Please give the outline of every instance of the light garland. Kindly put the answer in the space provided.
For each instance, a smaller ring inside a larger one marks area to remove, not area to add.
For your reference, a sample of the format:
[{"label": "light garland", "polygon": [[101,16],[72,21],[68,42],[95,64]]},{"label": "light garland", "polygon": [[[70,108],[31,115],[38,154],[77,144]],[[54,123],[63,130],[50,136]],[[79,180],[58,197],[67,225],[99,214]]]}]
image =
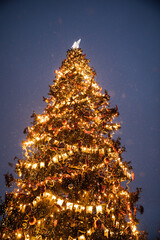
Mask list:
[{"label": "light garland", "polygon": [[[43,234],[49,240],[53,240],[54,235],[61,240],[67,239],[74,240],[96,239],[96,233],[101,234],[107,238],[115,238],[120,235],[122,238],[131,237],[135,240],[140,240],[140,233],[137,229],[135,216],[136,212],[134,205],[134,195],[129,192],[128,183],[134,179],[134,172],[130,171],[127,163],[122,160],[121,154],[124,150],[121,146],[118,140],[114,140],[112,136],[120,127],[120,123],[114,123],[113,119],[118,116],[118,108],[109,108],[109,97],[107,93],[102,94],[102,90],[94,79],[96,73],[89,66],[80,49],[75,49],[68,52],[67,60],[64,61],[61,68],[55,71],[56,75],[54,85],[50,86],[49,98],[45,99],[47,106],[42,114],[33,114],[33,126],[25,129],[25,133],[27,133],[27,140],[22,142],[22,146],[24,150],[24,161],[18,160],[16,167],[16,172],[20,178],[16,181],[18,189],[13,190],[12,195],[6,194],[6,215],[9,220],[4,223],[4,228],[6,232],[2,234],[2,239],[9,239],[12,234],[14,239],[37,240],[41,240]],[[12,225],[8,229],[8,223],[11,217],[23,222],[18,224],[21,228],[17,229],[13,220]],[[127,181],[125,190],[120,184],[123,181]]]}]

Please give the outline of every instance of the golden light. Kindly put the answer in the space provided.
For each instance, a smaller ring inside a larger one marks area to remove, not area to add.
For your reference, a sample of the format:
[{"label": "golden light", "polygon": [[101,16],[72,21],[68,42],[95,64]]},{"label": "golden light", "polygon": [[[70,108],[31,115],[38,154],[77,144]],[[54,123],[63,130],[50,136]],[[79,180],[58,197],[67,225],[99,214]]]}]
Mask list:
[{"label": "golden light", "polygon": [[36,140],[39,141],[41,139],[38,137],[36,137]]},{"label": "golden light", "polygon": [[33,169],[36,169],[38,164],[36,163],[35,162],[32,166]]},{"label": "golden light", "polygon": [[37,201],[40,201],[40,196],[38,196],[36,197]]},{"label": "golden light", "polygon": [[22,211],[23,206],[21,203],[20,206],[19,206]]},{"label": "golden light", "polygon": [[110,232],[110,236],[112,237],[114,233],[115,232]]},{"label": "golden light", "polygon": [[104,154],[104,148],[100,149],[99,148],[99,153],[102,154]]},{"label": "golden light", "polygon": [[49,117],[48,116],[40,115],[36,117],[38,118],[36,119],[38,119],[40,123],[43,123],[49,120]]},{"label": "golden light", "polygon": [[24,148],[33,144],[35,143],[32,141],[25,141],[27,142],[23,142],[23,146]]},{"label": "golden light", "polygon": [[37,224],[40,225],[41,224],[41,220],[38,220]]},{"label": "golden light", "polygon": [[109,229],[105,229],[104,232],[104,237],[105,235],[108,239],[109,232]]},{"label": "golden light", "polygon": [[31,163],[28,163],[26,166],[28,169],[31,165]]},{"label": "golden light", "polygon": [[115,223],[115,216],[113,214],[112,217],[113,223]]},{"label": "golden light", "polygon": [[69,208],[71,211],[73,207],[73,203],[67,202],[66,206],[68,210]]},{"label": "golden light", "polygon": [[135,233],[137,229],[135,225],[133,225],[132,228],[132,232]]},{"label": "golden light", "polygon": [[88,235],[91,235],[92,234],[92,230],[90,228],[87,232]]},{"label": "golden light", "polygon": [[62,206],[62,205],[64,201],[62,199],[58,199],[57,204],[61,206]]},{"label": "golden light", "polygon": [[56,163],[58,162],[58,159],[55,155],[55,158],[54,156],[52,160]]},{"label": "golden light", "polygon": [[37,201],[35,200],[33,200],[33,205],[34,207],[37,203]]},{"label": "golden light", "polygon": [[82,236],[78,237],[79,240],[85,240],[86,239],[84,235],[80,235]]},{"label": "golden light", "polygon": [[78,211],[79,205],[75,204],[74,206],[76,213]]},{"label": "golden light", "polygon": [[28,240],[30,239],[28,234],[27,234],[25,239]]},{"label": "golden light", "polygon": [[22,205],[22,212],[24,212],[25,211],[26,205],[24,205],[26,204]]},{"label": "golden light", "polygon": [[84,210],[86,208],[84,206],[80,206],[81,210]]},{"label": "golden light", "polygon": [[98,205],[97,207],[96,205],[96,210],[97,214],[100,213],[102,213],[102,205]]},{"label": "golden light", "polygon": [[52,195],[52,200],[55,200],[56,198],[56,196],[54,195]]},{"label": "golden light", "polygon": [[86,213],[92,213],[93,207],[94,206],[87,206],[86,209]]},{"label": "golden light", "polygon": [[40,162],[40,168],[41,168],[45,167],[45,163],[44,162]]},{"label": "golden light", "polygon": [[17,237],[19,240],[22,236],[22,234],[21,233],[17,233]]},{"label": "golden light", "polygon": [[50,197],[52,195],[48,192],[44,192],[43,196],[46,197]]},{"label": "golden light", "polygon": [[116,226],[118,229],[119,226],[119,222],[117,220],[116,222]]}]

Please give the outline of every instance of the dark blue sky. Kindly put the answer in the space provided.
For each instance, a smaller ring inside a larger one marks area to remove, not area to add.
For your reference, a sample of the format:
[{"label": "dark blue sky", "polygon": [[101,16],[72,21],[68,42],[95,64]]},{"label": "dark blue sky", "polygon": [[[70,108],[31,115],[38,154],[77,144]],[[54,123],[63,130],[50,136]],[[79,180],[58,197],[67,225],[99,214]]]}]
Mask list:
[{"label": "dark blue sky", "polygon": [[75,40],[82,39],[80,47],[91,61],[90,65],[94,67],[97,73],[97,80],[103,89],[107,89],[111,97],[111,106],[118,105],[120,116],[117,122],[121,121],[122,127],[118,134],[122,140],[122,145],[126,146],[127,151],[124,156],[125,160],[132,162],[136,179],[131,185],[131,190],[142,186],[141,202],[144,207],[144,214],[140,217],[140,228],[148,231],[150,239],[156,239],[160,225],[160,154],[159,141],[160,129],[159,125],[160,121],[160,36],[160,6],[158,1],[128,0],[66,0],[53,1],[31,0],[7,0],[0,3],[0,31],[1,35],[0,42],[0,119],[0,195],[4,195],[5,190],[3,174],[10,170],[7,162],[13,162],[14,155],[21,156],[21,142],[24,138],[23,129],[31,123],[30,115],[34,112],[41,113],[45,106],[42,100],[42,96],[47,96],[49,89],[48,85],[52,83],[54,76],[54,70],[60,67],[62,61],[66,56],[66,52],[72,45]]}]

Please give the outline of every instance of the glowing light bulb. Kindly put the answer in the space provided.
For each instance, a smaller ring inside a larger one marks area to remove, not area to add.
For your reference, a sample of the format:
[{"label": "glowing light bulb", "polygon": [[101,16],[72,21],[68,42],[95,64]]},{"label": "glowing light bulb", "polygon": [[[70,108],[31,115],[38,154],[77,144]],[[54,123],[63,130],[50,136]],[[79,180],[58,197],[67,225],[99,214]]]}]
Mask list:
[{"label": "glowing light bulb", "polygon": [[52,195],[48,192],[44,192],[43,196],[46,197],[50,197]]},{"label": "glowing light bulb", "polygon": [[73,207],[73,203],[67,202],[66,206],[68,210],[69,208],[71,211]]},{"label": "glowing light bulb", "polygon": [[40,219],[39,221],[38,219],[37,224],[40,225],[41,223]]},{"label": "glowing light bulb", "polygon": [[105,235],[108,239],[109,232],[109,229],[105,229],[104,232],[104,237]]},{"label": "glowing light bulb", "polygon": [[31,165],[31,163],[28,163],[27,165],[28,169]]},{"label": "glowing light bulb", "polygon": [[87,206],[86,209],[86,213],[92,213],[93,207],[94,206]]},{"label": "glowing light bulb", "polygon": [[41,168],[45,167],[45,163],[44,162],[40,162],[40,168]]},{"label": "glowing light bulb", "polygon": [[82,236],[78,237],[79,240],[85,240],[85,236],[84,235],[80,235]]},{"label": "glowing light bulb", "polygon": [[32,166],[33,169],[36,169],[37,167],[37,163],[34,163]]},{"label": "glowing light bulb", "polygon": [[90,228],[87,232],[88,235],[91,235],[92,234],[92,230]]},{"label": "glowing light bulb", "polygon": [[58,160],[56,156],[54,158],[53,156],[53,160],[56,164],[58,161]]},{"label": "glowing light bulb", "polygon": [[35,200],[33,200],[33,205],[34,207],[37,203],[37,201]]},{"label": "glowing light bulb", "polygon": [[97,214],[100,213],[102,213],[102,207],[103,206],[100,205],[96,206],[96,210]]},{"label": "glowing light bulb", "polygon": [[132,227],[132,232],[135,233],[136,231],[136,226],[134,224]]},{"label": "glowing light bulb", "polygon": [[112,215],[113,223],[115,223],[115,217],[116,216]]},{"label": "glowing light bulb", "polygon": [[116,222],[116,226],[118,229],[119,226],[119,222],[117,220]]},{"label": "glowing light bulb", "polygon": [[26,240],[29,240],[30,239],[28,233],[26,236]]},{"label": "glowing light bulb", "polygon": [[54,195],[52,195],[52,200],[55,200],[56,198],[56,196]]},{"label": "glowing light bulb", "polygon": [[62,199],[58,199],[57,204],[61,206],[62,206],[63,202],[63,200]]},{"label": "glowing light bulb", "polygon": [[75,208],[75,212],[77,212],[79,209],[79,205],[77,204],[75,204],[74,207]]},{"label": "glowing light bulb", "polygon": [[17,238],[21,238],[22,236],[21,232],[20,234],[19,232],[17,235]]}]

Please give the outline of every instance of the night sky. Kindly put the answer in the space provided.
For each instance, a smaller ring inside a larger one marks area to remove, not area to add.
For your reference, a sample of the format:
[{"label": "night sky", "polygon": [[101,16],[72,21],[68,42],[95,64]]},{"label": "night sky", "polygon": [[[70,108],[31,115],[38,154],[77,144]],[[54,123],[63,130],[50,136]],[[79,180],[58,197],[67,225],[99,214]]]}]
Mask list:
[{"label": "night sky", "polygon": [[121,122],[122,127],[117,134],[121,139],[122,145],[126,146],[127,151],[123,156],[126,161],[131,161],[135,174],[135,181],[130,184],[130,190],[135,190],[137,186],[142,188],[140,203],[144,206],[144,215],[138,215],[140,222],[139,229],[147,231],[151,240],[159,236],[160,222],[160,150],[159,146],[160,136],[160,116],[159,112],[160,106],[160,7],[159,1],[127,0],[60,0],[56,1],[42,0],[6,0],[0,2],[0,114],[0,195],[4,196],[6,189],[3,175],[8,171],[14,171],[9,167],[8,162],[14,162],[14,156],[22,157],[21,141],[26,138],[23,132],[24,128],[30,124],[32,112],[42,113],[45,106],[41,96],[48,97],[49,86],[54,78],[54,71],[60,67],[62,61],[66,56],[66,51],[72,46],[73,42],[82,39],[80,46],[87,57],[91,59],[90,65],[95,68],[97,75],[96,79],[102,88],[107,90],[111,97],[111,106],[118,106],[120,116],[117,122]]}]

